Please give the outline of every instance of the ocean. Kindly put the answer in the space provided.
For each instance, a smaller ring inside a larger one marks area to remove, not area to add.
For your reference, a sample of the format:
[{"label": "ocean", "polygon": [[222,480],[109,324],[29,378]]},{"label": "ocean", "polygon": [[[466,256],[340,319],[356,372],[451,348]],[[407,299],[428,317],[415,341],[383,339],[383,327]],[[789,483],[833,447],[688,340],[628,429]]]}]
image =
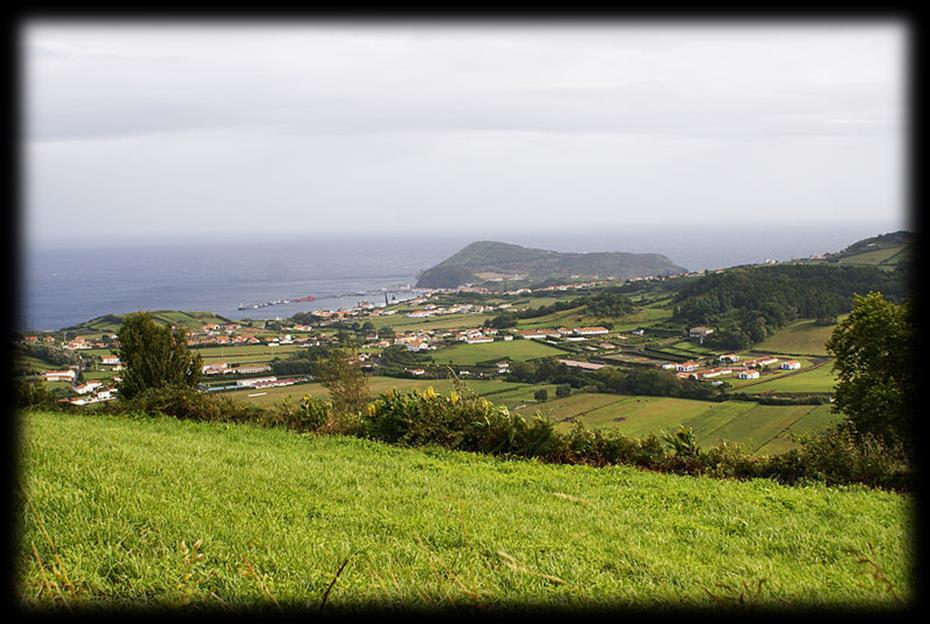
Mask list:
[{"label": "ocean", "polygon": [[[82,244],[34,246],[22,245],[18,328],[31,331],[56,330],[106,314],[161,309],[214,312],[228,318],[281,319],[302,311],[353,307],[361,299],[383,304],[385,290],[400,299],[410,296],[402,287],[414,285],[419,272],[441,261],[474,240],[496,240],[560,251],[617,251],[661,253],[690,270],[719,268],[773,259],[782,260],[839,250],[857,240],[898,229],[894,224],[855,224],[750,227],[670,224],[662,227],[637,227],[597,232],[573,232],[557,231],[399,236],[314,237],[282,239],[123,243],[115,243],[102,236],[101,241]],[[239,305],[310,295],[317,297],[314,302],[285,304],[239,311]]]}]

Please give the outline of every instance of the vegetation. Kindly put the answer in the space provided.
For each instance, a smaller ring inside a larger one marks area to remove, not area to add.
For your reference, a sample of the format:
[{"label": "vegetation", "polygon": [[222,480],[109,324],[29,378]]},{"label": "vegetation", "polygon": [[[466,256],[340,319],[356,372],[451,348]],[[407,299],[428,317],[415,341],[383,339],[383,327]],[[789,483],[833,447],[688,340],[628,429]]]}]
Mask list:
[{"label": "vegetation", "polygon": [[914,448],[910,421],[917,413],[915,369],[917,365],[916,338],[916,323],[909,303],[896,304],[887,300],[879,293],[872,292],[864,296],[855,296],[852,313],[837,327],[826,348],[836,357],[834,366],[839,379],[835,391],[836,409],[846,414],[856,431],[878,437],[888,445]]},{"label": "vegetation", "polygon": [[424,271],[418,278],[417,287],[434,288],[453,288],[466,283],[480,282],[479,273],[489,273],[504,276],[517,274],[527,276],[525,281],[538,282],[555,277],[568,278],[573,275],[629,277],[635,275],[659,275],[685,272],[684,268],[676,265],[664,256],[657,254],[639,254],[619,252],[587,253],[562,253],[492,241],[481,241],[472,243],[439,264]]},{"label": "vegetation", "polygon": [[336,414],[353,416],[359,414],[364,410],[370,399],[367,377],[361,368],[357,350],[348,348],[333,349],[327,357],[321,361],[319,369],[319,377],[324,387],[328,390]]},{"label": "vegetation", "polygon": [[815,319],[830,322],[839,314],[849,311],[852,307],[851,296],[878,289],[896,301],[904,297],[906,284],[902,274],[865,266],[802,265],[779,265],[734,269],[705,276],[680,291],[676,297],[674,320],[692,325],[703,324],[717,326],[717,331],[705,339],[706,345],[727,349],[743,349],[763,340],[780,327],[800,318]]},{"label": "vegetation", "polygon": [[912,603],[912,500],[906,496],[857,488],[838,489],[817,485],[790,489],[765,480],[742,482],[676,477],[620,467],[603,469],[508,461],[433,447],[409,450],[342,436],[296,436],[285,431],[154,418],[121,418],[32,412],[23,416],[22,489],[18,502],[17,594],[27,606],[85,609],[97,606],[134,608],[141,604],[232,610],[247,608],[343,612],[373,608],[450,609],[471,613],[528,608],[688,607],[722,609],[813,607],[894,608]]},{"label": "vegetation", "polygon": [[179,328],[172,329],[156,323],[151,313],[141,312],[126,315],[118,334],[120,346],[118,354],[125,368],[119,387],[120,395],[130,398],[147,389],[174,386],[191,388],[196,386],[201,376],[202,360],[200,355],[188,350],[184,332]]}]

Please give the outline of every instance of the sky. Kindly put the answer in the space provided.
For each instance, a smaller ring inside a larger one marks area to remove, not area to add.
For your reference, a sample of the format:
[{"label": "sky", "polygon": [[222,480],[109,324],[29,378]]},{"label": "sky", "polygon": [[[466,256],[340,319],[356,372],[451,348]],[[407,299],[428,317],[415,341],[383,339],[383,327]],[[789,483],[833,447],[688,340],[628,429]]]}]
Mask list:
[{"label": "sky", "polygon": [[487,23],[235,22],[56,22],[36,20],[22,27],[23,236],[28,244],[53,245],[82,240],[144,240],[192,237],[367,234],[488,234],[565,230],[605,232],[624,228],[689,224],[763,227],[773,223],[880,222],[890,230],[906,227],[907,28],[894,21],[836,23],[708,22]]}]

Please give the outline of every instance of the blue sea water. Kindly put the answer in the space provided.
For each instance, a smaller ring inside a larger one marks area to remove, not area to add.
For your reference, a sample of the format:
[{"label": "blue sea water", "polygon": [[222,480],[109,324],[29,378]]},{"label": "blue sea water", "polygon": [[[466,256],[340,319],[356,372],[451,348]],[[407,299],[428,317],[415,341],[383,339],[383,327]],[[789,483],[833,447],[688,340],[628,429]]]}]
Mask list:
[{"label": "blue sea water", "polygon": [[[110,313],[123,313],[146,309],[209,310],[231,319],[286,317],[301,311],[350,307],[362,299],[383,303],[382,289],[396,291],[400,285],[413,285],[419,272],[446,258],[473,240],[497,240],[561,251],[617,251],[661,253],[688,269],[717,268],[774,259],[781,260],[838,250],[859,239],[900,228],[888,223],[856,223],[798,227],[793,225],[759,227],[670,225],[659,227],[635,227],[596,232],[551,231],[498,233],[492,231],[437,235],[281,239],[126,243],[96,242],[88,244],[27,247],[21,250],[19,328],[33,330],[55,330]],[[277,305],[255,310],[237,310],[240,305],[308,295],[318,297],[314,302]]]}]

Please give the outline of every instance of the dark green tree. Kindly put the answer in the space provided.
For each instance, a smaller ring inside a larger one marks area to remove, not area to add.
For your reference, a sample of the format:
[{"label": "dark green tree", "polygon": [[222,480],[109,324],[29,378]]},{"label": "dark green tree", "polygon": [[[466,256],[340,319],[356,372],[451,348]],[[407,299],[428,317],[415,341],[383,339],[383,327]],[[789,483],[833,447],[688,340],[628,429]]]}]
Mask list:
[{"label": "dark green tree", "polygon": [[548,393],[547,389],[543,388],[538,390],[534,393],[534,398],[536,401],[543,402],[548,399]]},{"label": "dark green tree", "polygon": [[910,302],[896,304],[885,299],[881,293],[871,292],[864,296],[853,296],[853,308],[848,317],[838,324],[825,347],[835,358],[834,366],[838,379],[835,391],[835,410],[845,414],[858,432],[874,435],[890,445],[906,449],[914,447],[908,435],[908,425],[916,407],[915,362],[916,325]]},{"label": "dark green tree", "polygon": [[119,345],[118,355],[125,368],[119,387],[120,395],[128,399],[149,388],[176,387],[196,387],[200,379],[202,368],[202,357],[188,349],[183,330],[157,324],[149,312],[127,314],[118,333]]}]

